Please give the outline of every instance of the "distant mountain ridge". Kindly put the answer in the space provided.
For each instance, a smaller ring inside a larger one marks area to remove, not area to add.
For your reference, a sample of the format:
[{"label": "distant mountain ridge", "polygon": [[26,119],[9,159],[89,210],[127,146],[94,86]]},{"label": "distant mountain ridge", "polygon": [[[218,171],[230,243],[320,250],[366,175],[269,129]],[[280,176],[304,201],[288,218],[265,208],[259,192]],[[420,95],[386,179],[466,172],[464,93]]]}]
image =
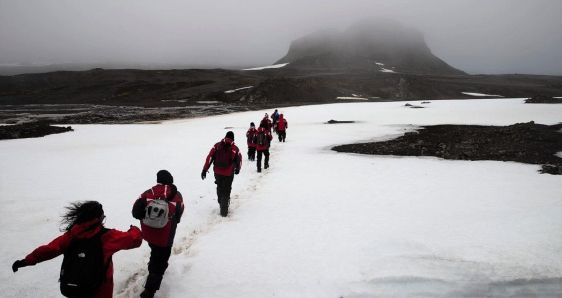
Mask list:
[{"label": "distant mountain ridge", "polygon": [[287,54],[275,63],[291,63],[292,68],[335,68],[358,69],[388,72],[396,72],[439,75],[464,75],[464,72],[453,67],[434,55],[426,44],[422,33],[414,29],[405,26],[395,21],[384,19],[368,19],[356,23],[343,32],[335,30],[323,30],[305,36],[293,41]]}]

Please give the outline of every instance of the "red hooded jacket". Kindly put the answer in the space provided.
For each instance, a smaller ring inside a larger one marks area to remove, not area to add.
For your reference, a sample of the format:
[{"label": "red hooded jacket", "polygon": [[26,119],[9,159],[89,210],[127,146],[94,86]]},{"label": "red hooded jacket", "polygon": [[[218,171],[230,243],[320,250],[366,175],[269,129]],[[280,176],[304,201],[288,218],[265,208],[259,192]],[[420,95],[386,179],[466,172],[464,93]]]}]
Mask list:
[{"label": "red hooded jacket", "polygon": [[268,116],[266,116],[261,120],[260,125],[260,126],[264,126],[270,133],[273,125],[273,124],[271,120]]},{"label": "red hooded jacket", "polygon": [[288,127],[288,123],[286,119],[284,118],[283,114],[280,114],[277,124],[277,131],[285,131]]},{"label": "red hooded jacket", "polygon": [[[136,227],[133,226],[126,232],[110,229],[101,236],[104,262],[109,264],[106,273],[106,278],[92,297],[101,298],[112,297],[113,291],[113,270],[112,255],[121,250],[130,249],[138,247],[142,244],[142,238],[141,231]],[[90,238],[97,234],[103,227],[98,219],[96,219],[85,223],[74,225],[71,230],[56,238],[49,243],[39,247],[25,257],[25,262],[29,265],[34,265],[40,262],[52,259],[64,253],[68,248],[73,239],[85,239]]]},{"label": "red hooded jacket", "polygon": [[250,148],[255,148],[256,146],[255,142],[254,141],[254,137],[257,132],[257,130],[253,127],[252,127],[247,131],[246,135],[247,139],[247,146]]},{"label": "red hooded jacket", "polygon": [[233,140],[229,138],[225,138],[220,142],[216,143],[211,149],[206,159],[203,169],[203,171],[207,172],[214,161],[216,152],[225,146],[230,146],[231,163],[225,168],[219,167],[215,164],[213,168],[214,173],[218,175],[225,176],[233,176],[236,170],[240,171],[242,164],[242,157],[237,146],[235,144]]},{"label": "red hooded jacket", "polygon": [[[168,199],[169,215],[170,219],[164,228],[155,228],[147,226],[141,221],[141,227],[144,240],[151,244],[161,247],[168,247],[172,246],[177,226],[180,221],[184,211],[184,205],[181,193],[178,190],[172,199]],[[159,198],[169,198],[172,194],[175,185],[171,185],[157,184],[140,195],[133,207],[133,215],[140,209],[140,213],[143,214],[148,203],[152,200]]]},{"label": "red hooded jacket", "polygon": [[256,145],[257,152],[258,151],[264,151],[269,149],[271,140],[272,140],[272,136],[269,130],[268,130],[265,128],[261,127],[257,129],[256,138],[258,134],[264,132],[267,140],[266,144],[261,145],[257,144]]}]

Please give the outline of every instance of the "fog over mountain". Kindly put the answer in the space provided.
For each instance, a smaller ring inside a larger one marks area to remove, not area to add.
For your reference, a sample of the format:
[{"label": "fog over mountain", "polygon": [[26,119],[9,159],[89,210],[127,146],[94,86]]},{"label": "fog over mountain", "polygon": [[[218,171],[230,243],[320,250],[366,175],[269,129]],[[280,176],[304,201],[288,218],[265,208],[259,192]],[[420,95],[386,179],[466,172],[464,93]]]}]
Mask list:
[{"label": "fog over mountain", "polygon": [[283,1],[263,0],[246,0],[188,1],[114,0],[79,1],[67,0],[0,0],[0,65],[86,64],[90,66],[103,66],[156,68],[189,67],[229,67],[233,68],[271,64],[285,55],[292,41],[308,34],[322,30],[342,31],[359,20],[384,18],[396,20],[421,32],[432,53],[453,67],[471,73],[507,73],[562,74],[562,1],[556,0],[426,0],[422,1],[386,0],[287,0]]}]

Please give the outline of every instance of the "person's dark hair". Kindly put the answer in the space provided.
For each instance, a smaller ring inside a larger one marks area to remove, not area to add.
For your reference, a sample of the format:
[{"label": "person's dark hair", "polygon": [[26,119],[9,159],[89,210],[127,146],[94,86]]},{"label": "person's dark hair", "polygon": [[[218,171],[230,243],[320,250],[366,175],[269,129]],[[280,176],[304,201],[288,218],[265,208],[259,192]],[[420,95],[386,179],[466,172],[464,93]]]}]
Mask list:
[{"label": "person's dark hair", "polygon": [[66,213],[62,217],[61,224],[63,231],[69,231],[74,225],[83,223],[98,218],[101,220],[103,219],[104,213],[102,205],[96,201],[84,201],[82,202],[72,202],[69,206],[65,207]]}]

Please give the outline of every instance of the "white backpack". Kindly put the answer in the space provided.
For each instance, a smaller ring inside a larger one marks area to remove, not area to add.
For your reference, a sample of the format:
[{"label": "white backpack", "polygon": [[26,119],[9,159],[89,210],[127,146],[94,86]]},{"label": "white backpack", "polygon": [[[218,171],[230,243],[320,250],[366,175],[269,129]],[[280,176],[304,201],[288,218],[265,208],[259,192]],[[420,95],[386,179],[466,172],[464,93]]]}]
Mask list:
[{"label": "white backpack", "polygon": [[147,226],[154,228],[162,228],[166,226],[169,220],[169,204],[167,200],[161,199],[154,199],[149,201],[146,207],[145,212],[145,216],[142,222]]}]

